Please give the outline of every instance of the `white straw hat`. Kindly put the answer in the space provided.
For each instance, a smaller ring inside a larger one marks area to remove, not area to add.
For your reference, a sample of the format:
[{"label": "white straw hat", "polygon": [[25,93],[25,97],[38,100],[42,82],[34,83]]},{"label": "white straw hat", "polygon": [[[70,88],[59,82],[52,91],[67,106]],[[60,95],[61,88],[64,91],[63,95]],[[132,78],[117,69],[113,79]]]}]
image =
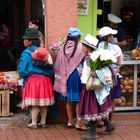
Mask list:
[{"label": "white straw hat", "polygon": [[103,37],[109,35],[113,35],[117,34],[118,31],[117,30],[113,30],[113,29],[107,26],[103,27],[99,30],[99,36]]},{"label": "white straw hat", "polygon": [[82,43],[92,48],[96,48],[97,45],[99,40],[95,37],[89,34],[87,35],[86,36],[82,42],[81,40]]}]

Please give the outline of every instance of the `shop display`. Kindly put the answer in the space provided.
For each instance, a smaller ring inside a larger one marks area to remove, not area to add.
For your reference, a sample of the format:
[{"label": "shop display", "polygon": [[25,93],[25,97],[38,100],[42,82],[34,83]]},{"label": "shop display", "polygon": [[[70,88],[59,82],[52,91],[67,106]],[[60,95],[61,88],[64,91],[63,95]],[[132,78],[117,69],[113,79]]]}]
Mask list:
[{"label": "shop display", "polygon": [[0,116],[9,116],[13,115],[13,112],[11,112],[10,107],[10,102],[11,98],[10,97],[12,96],[9,96],[15,92],[13,91],[17,91],[19,76],[17,72],[18,71],[9,71],[5,72],[0,72],[0,100],[1,98],[0,103],[1,101],[0,108],[1,108],[0,111]]},{"label": "shop display", "polygon": [[132,77],[130,76],[126,76],[122,79],[121,84],[122,93],[133,93],[133,83],[134,81]]},{"label": "shop display", "polygon": [[135,59],[140,60],[140,48],[135,48],[137,49],[132,50],[130,56],[131,56]]},{"label": "shop display", "polygon": [[119,106],[124,106],[122,107],[127,106],[132,106],[133,102],[133,85],[134,81],[133,72],[133,67],[123,66],[121,69],[121,74],[123,77],[121,81],[121,87],[122,97],[120,98],[122,101]]},{"label": "shop display", "polygon": [[134,42],[134,38],[135,24],[135,8],[131,7],[123,7],[121,10],[121,18],[123,21],[123,27],[124,27],[127,34],[126,37],[126,41],[127,39],[128,44],[132,44]]},{"label": "shop display", "polygon": [[140,48],[135,48],[137,49],[134,49],[130,51],[124,52],[124,56],[123,54],[124,57],[124,60],[140,60]]},{"label": "shop display", "polygon": [[135,54],[137,49],[135,50],[134,48],[134,50],[127,52],[124,53],[124,58],[123,65],[120,70],[120,74],[122,75],[121,83],[121,87],[122,97],[119,99],[123,100],[116,108],[116,110],[139,110],[140,108],[140,61],[136,59],[138,57],[136,57],[137,55],[134,55],[132,58],[132,53],[134,53]]},{"label": "shop display", "polygon": [[134,18],[134,10],[133,10],[129,8],[125,8],[124,10],[123,8],[122,14],[122,18],[127,22],[132,22]]},{"label": "shop display", "polygon": [[18,82],[19,76],[17,72],[18,71],[11,71],[7,72],[0,72],[0,90],[4,90],[8,89],[9,90],[13,90],[18,86]]}]

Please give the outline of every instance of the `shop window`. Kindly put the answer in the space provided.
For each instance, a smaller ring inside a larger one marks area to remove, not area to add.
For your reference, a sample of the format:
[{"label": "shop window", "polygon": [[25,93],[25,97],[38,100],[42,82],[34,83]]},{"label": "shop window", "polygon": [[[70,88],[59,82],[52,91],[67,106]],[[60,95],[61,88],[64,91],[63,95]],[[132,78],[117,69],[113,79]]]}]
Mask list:
[{"label": "shop window", "polygon": [[[42,20],[43,21],[42,24],[44,23],[44,19],[43,10],[42,0],[31,0],[31,8],[30,6],[31,17],[40,17]],[[44,25],[42,25],[40,31],[41,29],[41,31],[44,35]]]},{"label": "shop window", "polygon": [[136,32],[135,26],[136,28],[135,23],[136,19],[135,18],[135,8],[131,7],[124,7],[122,8],[121,9],[121,18],[123,21],[123,27],[124,27],[127,34],[127,41],[129,44],[130,45],[133,43],[135,46],[135,33],[136,35],[135,30]]},{"label": "shop window", "polygon": [[107,13],[108,15],[111,11],[111,2],[110,1],[98,0],[98,9],[102,9],[103,11],[102,10],[102,15],[98,15],[97,20],[97,27],[100,28],[104,26],[107,22]]}]

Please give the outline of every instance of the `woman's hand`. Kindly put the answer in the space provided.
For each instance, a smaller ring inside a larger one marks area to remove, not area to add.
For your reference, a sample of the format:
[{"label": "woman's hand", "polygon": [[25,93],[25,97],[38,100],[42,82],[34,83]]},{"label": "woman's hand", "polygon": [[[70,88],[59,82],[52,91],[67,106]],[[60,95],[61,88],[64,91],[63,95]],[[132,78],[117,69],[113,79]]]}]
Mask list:
[{"label": "woman's hand", "polygon": [[93,78],[97,77],[96,72],[92,72],[91,74]]}]

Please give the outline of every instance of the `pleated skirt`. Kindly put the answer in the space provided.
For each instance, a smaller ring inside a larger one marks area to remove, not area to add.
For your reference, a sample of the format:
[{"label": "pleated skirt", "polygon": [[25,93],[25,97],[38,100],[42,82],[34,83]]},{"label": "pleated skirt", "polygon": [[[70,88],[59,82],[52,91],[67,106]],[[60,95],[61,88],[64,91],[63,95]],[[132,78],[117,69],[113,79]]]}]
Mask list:
[{"label": "pleated skirt", "polygon": [[79,105],[78,118],[80,119],[84,119],[88,121],[102,120],[100,119],[104,118],[108,117],[108,116],[112,109],[111,108],[111,96],[110,94],[108,95],[104,104],[100,105],[99,104],[96,98],[95,94],[93,90],[86,90],[86,86],[84,84],[83,86],[80,99]]},{"label": "pleated skirt", "polygon": [[67,83],[67,95],[65,98],[61,93],[57,93],[57,97],[62,100],[64,101],[73,102],[79,102],[80,100],[80,94],[82,89],[82,85],[79,74],[77,69],[75,69],[69,77]]},{"label": "pleated skirt", "polygon": [[31,75],[26,82],[24,88],[23,93],[22,104],[22,108],[24,108],[32,106],[49,106],[54,104],[54,94],[52,85],[52,81],[50,77],[42,75]]}]

